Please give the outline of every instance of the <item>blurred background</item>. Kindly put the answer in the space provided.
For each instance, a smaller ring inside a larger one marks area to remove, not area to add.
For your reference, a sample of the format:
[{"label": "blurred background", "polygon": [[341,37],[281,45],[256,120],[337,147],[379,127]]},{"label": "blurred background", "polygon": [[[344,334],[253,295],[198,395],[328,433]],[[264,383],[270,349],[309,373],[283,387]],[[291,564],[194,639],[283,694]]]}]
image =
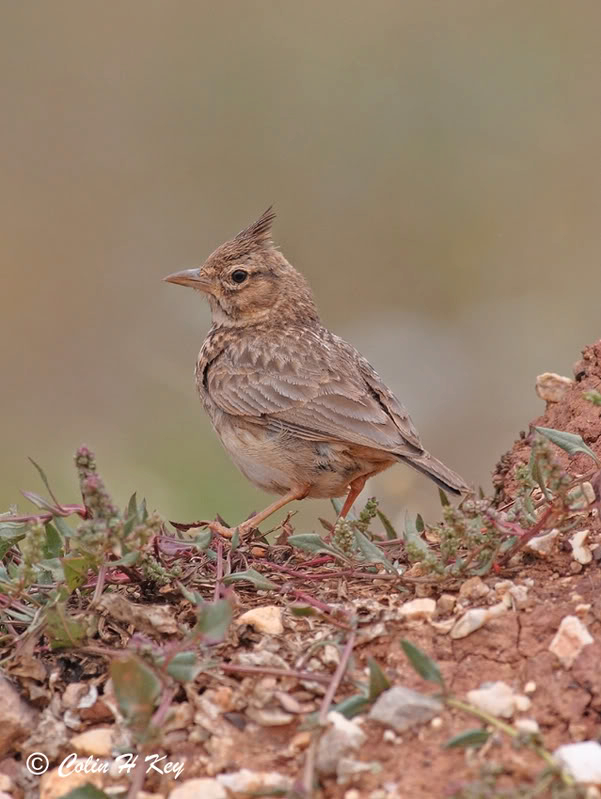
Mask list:
[{"label": "blurred background", "polygon": [[[467,478],[489,489],[492,467],[522,429],[544,408],[534,391],[535,375],[547,370],[569,375],[582,347],[600,337],[601,181],[601,4],[596,0],[476,0],[270,1],[133,0],[117,3],[54,0],[50,3],[4,3],[0,12],[0,68],[2,179],[0,183],[1,275],[0,508],[28,506],[18,489],[43,490],[27,456],[42,464],[62,501],[79,499],[71,456],[81,442],[95,450],[104,479],[120,503],[135,489],[166,517],[186,521],[221,514],[233,524],[271,500],[240,476],[221,448],[197,399],[192,374],[198,349],[209,326],[208,308],[195,293],[160,282],[168,272],[199,265],[215,247],[255,219],[272,202],[278,211],[274,240],[313,285],[324,321],[366,355],[410,410],[428,448]],[[438,490],[421,476],[398,466],[369,486],[393,519],[409,507],[436,519]],[[306,502],[297,518],[299,528],[312,527],[318,514],[334,518],[327,502]]]}]

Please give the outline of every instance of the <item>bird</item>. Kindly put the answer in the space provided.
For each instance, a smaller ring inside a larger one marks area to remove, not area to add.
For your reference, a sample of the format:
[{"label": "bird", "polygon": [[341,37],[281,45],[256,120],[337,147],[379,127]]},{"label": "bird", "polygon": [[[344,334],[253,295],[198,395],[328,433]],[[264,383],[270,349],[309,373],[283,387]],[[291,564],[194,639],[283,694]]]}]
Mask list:
[{"label": "bird", "polygon": [[304,276],[291,265],[272,241],[272,227],[276,214],[271,206],[254,222],[214,250],[201,267],[178,271],[163,278],[167,282],[195,289],[208,299],[213,321],[199,353],[195,368],[196,389],[217,435],[234,463],[252,484],[280,498],[232,529],[217,521],[205,523],[214,531],[231,539],[234,529],[244,535],[291,501],[303,499],[346,497],[338,517],[346,517],[369,478],[398,463],[406,464],[431,479],[445,491],[458,496],[470,492],[465,480],[425,450],[408,412],[371,365],[351,344],[329,330],[321,321],[310,286]]}]

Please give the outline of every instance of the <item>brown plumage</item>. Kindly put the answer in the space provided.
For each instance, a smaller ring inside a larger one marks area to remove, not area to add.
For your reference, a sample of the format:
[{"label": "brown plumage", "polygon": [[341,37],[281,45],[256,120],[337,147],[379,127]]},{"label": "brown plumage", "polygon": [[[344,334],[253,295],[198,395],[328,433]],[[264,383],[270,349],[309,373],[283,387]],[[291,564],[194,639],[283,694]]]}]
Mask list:
[{"label": "brown plumage", "polygon": [[[196,367],[196,383],[203,405],[228,453],[248,479],[266,491],[281,495],[280,499],[239,527],[242,531],[254,527],[292,499],[348,496],[341,513],[345,516],[368,478],[401,461],[409,465],[455,495],[469,490],[463,479],[424,450],[417,432],[407,412],[364,357],[351,346],[322,325],[307,280],[289,264],[271,242],[271,227],[275,214],[270,208],[254,223],[214,251],[202,267],[172,274],[164,280],[197,289],[207,295],[214,322],[201,348]],[[216,523],[211,525],[223,535],[232,533]]]}]

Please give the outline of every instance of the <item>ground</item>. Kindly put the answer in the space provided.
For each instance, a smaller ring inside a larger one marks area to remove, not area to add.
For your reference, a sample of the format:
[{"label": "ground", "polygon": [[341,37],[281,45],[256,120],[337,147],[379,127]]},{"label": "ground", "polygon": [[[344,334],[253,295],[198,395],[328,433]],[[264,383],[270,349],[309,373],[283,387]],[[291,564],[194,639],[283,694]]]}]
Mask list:
[{"label": "ground", "polygon": [[[574,789],[556,782],[546,789],[543,774],[547,764],[531,745],[513,740],[497,728],[481,748],[445,748],[445,743],[460,732],[483,726],[477,717],[454,707],[444,707],[433,719],[397,733],[369,718],[368,706],[358,716],[366,738],[359,748],[342,753],[348,764],[335,775],[311,769],[311,714],[321,710],[339,664],[348,657],[348,667],[335,693],[334,704],[365,690],[370,659],[376,662],[390,683],[434,695],[440,687],[419,677],[400,645],[404,638],[418,647],[438,665],[450,695],[465,702],[466,693],[488,682],[504,681],[524,702],[507,723],[523,718],[537,721],[545,752],[570,742],[598,739],[601,731],[601,531],[595,502],[574,517],[573,529],[556,537],[555,546],[543,557],[524,548],[505,564],[499,560],[482,578],[430,580],[397,549],[395,563],[408,566],[407,580],[346,566],[287,545],[288,527],[270,547],[244,543],[228,556],[229,541],[219,544],[217,565],[205,553],[189,554],[182,580],[206,600],[224,596],[233,608],[233,619],[221,643],[203,642],[201,669],[194,678],[173,684],[156,739],[146,742],[144,752],[155,752],[184,765],[181,775],[150,773],[143,779],[144,790],[165,798],[194,777],[214,779],[246,769],[255,773],[276,771],[280,784],[300,797],[314,779],[314,799],[529,796],[576,796]],[[5,786],[15,799],[37,796],[40,778],[27,775],[22,763],[33,750],[46,753],[53,769],[71,752],[114,759],[116,746],[136,742],[135,724],[123,720],[123,704],[115,695],[114,678],[108,683],[110,659],[134,641],[138,654],[178,641],[197,619],[193,596],[185,599],[177,586],[125,583],[111,590],[127,602],[119,606],[110,601],[100,605],[100,620],[86,642],[77,647],[51,650],[44,636],[21,637],[15,651],[4,660],[5,672],[16,687],[24,706],[36,712],[35,728],[19,732],[5,747],[0,772],[9,778]],[[563,397],[531,424],[576,433],[601,457],[601,408],[583,396],[601,387],[601,341],[586,350]],[[517,495],[516,465],[529,463],[531,440],[525,430],[495,469],[496,507],[506,508]],[[593,638],[568,664],[549,649],[564,617],[578,617]],[[470,608],[497,608],[510,591],[511,602],[465,638],[452,638],[452,624]],[[599,480],[590,457],[557,451],[557,458],[571,475],[587,475],[594,490]],[[214,587],[236,562],[259,572],[274,584],[268,591],[244,580]],[[593,556],[589,564],[576,561],[569,540],[578,529],[590,529],[587,544]],[[274,634],[267,634],[258,622],[238,623],[244,611],[268,606]],[[108,752],[74,738],[89,729],[110,728]],[[97,784],[107,790],[121,785],[121,796],[131,790],[131,775],[116,774],[113,779],[97,774]],[[42,780],[41,796],[53,799],[65,785],[53,771]],[[416,598],[437,600],[436,611],[409,612],[407,603]],[[88,600],[79,594],[69,601],[86,613]],[[139,620],[132,615],[134,605],[143,609]],[[254,788],[266,786],[262,777]]]}]

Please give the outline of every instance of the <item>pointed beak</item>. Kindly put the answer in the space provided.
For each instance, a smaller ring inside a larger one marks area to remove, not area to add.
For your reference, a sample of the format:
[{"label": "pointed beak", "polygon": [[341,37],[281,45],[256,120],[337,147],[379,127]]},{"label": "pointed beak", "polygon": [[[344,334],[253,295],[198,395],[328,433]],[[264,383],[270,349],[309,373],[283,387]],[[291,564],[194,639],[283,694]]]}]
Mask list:
[{"label": "pointed beak", "polygon": [[210,281],[201,275],[201,268],[194,268],[173,273],[163,278],[164,281],[184,286],[190,287],[209,293],[210,291]]}]

